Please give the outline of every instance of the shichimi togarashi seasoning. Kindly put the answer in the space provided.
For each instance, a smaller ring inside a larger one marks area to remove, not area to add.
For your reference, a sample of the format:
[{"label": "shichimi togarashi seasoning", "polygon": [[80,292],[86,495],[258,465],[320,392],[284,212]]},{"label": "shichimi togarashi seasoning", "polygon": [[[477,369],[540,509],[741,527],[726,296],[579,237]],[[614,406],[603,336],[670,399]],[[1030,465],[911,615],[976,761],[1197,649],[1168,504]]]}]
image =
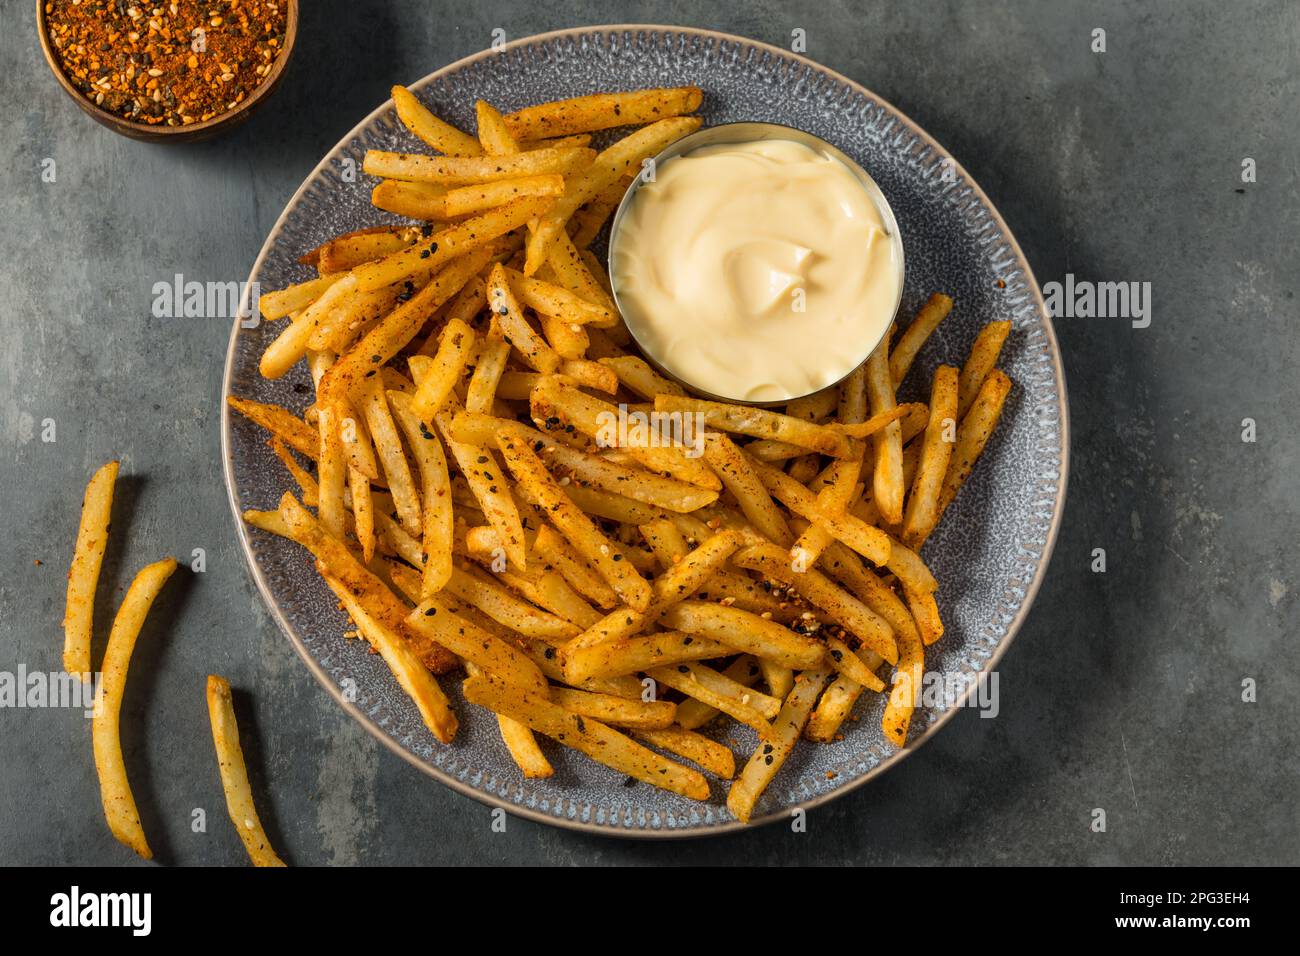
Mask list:
[{"label": "shichimi togarashi seasoning", "polygon": [[267,78],[284,47],[289,0],[173,0],[138,3],[131,0],[46,0],[44,5],[49,39],[63,70],[74,86],[96,105],[127,120],[153,125],[184,126],[211,119],[237,107]]}]

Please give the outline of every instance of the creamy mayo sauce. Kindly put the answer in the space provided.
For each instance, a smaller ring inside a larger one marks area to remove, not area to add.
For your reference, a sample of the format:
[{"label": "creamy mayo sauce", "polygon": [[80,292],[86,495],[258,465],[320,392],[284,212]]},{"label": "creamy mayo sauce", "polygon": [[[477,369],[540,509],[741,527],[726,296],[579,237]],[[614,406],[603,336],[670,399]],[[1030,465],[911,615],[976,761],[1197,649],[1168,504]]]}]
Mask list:
[{"label": "creamy mayo sauce", "polygon": [[643,183],[630,200],[611,249],[611,272],[627,325],[651,357],[683,381],[715,395],[742,401],[773,402],[804,395],[835,383],[862,362],[893,320],[902,279],[901,257],[875,202],[852,172],[836,158],[787,139],[701,147],[660,164],[654,182]]}]

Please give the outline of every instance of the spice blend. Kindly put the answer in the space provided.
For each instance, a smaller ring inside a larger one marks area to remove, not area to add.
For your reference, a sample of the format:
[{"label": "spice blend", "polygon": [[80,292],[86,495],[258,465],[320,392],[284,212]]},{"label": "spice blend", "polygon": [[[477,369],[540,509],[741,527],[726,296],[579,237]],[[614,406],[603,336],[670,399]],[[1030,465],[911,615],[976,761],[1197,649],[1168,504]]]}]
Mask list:
[{"label": "spice blend", "polygon": [[173,0],[138,3],[131,0],[46,0],[44,5],[49,39],[67,78],[94,104],[127,120],[153,125],[186,126],[211,119],[238,107],[267,79],[285,43],[288,0]]}]

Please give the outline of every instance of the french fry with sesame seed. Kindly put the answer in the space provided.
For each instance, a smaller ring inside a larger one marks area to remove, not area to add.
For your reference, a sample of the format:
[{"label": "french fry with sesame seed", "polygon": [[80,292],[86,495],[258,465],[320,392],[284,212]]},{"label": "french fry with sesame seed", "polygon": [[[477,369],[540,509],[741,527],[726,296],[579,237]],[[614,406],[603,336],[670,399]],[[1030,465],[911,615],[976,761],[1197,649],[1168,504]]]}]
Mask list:
[{"label": "french fry with sesame seed", "polygon": [[319,436],[316,430],[289,411],[279,406],[257,402],[230,395],[227,399],[228,404],[243,416],[280,439],[291,448],[314,461],[319,457]]},{"label": "french fry with sesame seed", "polygon": [[399,521],[406,533],[419,537],[423,532],[421,504],[387,399],[381,377],[375,376],[364,380],[357,394],[357,400],[377,452]]},{"label": "french fry with sesame seed", "polygon": [[560,365],[560,356],[532,328],[524,317],[504,267],[498,262],[492,268],[486,282],[487,302],[495,324],[498,328],[504,340],[514,348],[527,365],[544,374],[554,373]]},{"label": "french fry with sesame seed", "polygon": [[770,721],[779,712],[780,702],[771,697],[731,681],[719,672],[695,662],[683,662],[666,667],[653,668],[645,671],[646,676],[661,685],[666,686],[729,716],[756,731],[762,739],[773,733]]},{"label": "french fry with sesame seed", "polygon": [[483,100],[479,100],[475,103],[479,142],[485,154],[491,156],[511,155],[520,152],[518,143],[509,130],[501,114],[490,104]]},{"label": "french fry with sesame seed", "polygon": [[668,760],[633,741],[628,737],[594,719],[571,713],[547,699],[545,691],[528,691],[506,684],[489,673],[466,681],[463,689],[467,700],[514,719],[535,731],[582,752],[596,761],[648,784],[698,800],[708,799],[709,784],[699,772]]},{"label": "french fry with sesame seed", "polygon": [[823,525],[836,538],[877,565],[884,565],[889,561],[892,548],[889,536],[850,511],[843,513],[821,507],[816,496],[801,484],[777,469],[755,462],[753,467],[760,480],[772,495],[795,514]]},{"label": "french fry with sesame seed", "polygon": [[[755,545],[732,557],[735,566],[759,572],[792,588],[813,606],[822,610],[832,620],[848,631],[890,663],[897,662],[898,652],[894,635],[889,624],[859,600],[833,583],[830,579],[811,567],[799,572],[792,569],[786,553],[774,545]],[[783,662],[795,667],[802,666],[794,662]]]},{"label": "french fry with sesame seed", "polygon": [[370,480],[378,481],[380,477],[372,443],[363,421],[349,402],[339,402],[336,407],[339,415],[339,434],[348,467],[356,470]]},{"label": "french fry with sesame seed", "polygon": [[449,602],[440,596],[422,600],[405,619],[408,627],[448,651],[480,668],[486,673],[511,685],[546,693],[547,685],[544,677],[529,657],[509,640],[497,636],[469,620],[467,616],[452,610]]},{"label": "french fry with sesame seed", "polygon": [[883,661],[875,652],[867,649],[867,660],[863,659],[844,642],[838,638],[831,636],[827,638],[827,652],[828,661],[837,672],[870,690],[880,692],[885,689],[885,685],[874,672],[866,660]]},{"label": "french fry with sesame seed", "polygon": [[418,381],[416,393],[410,401],[410,409],[420,421],[431,422],[461,378],[475,350],[477,337],[473,329],[459,319],[451,319],[441,333],[439,347],[422,378]]},{"label": "french fry with sesame seed", "polygon": [[454,566],[446,586],[448,593],[477,608],[492,619],[518,633],[552,643],[561,643],[579,634],[579,628],[561,617],[538,609],[516,597],[506,588],[487,578],[482,572],[474,571],[465,565]]},{"label": "french fry with sesame seed", "polygon": [[685,396],[685,392],[680,385],[665,378],[657,373],[643,360],[634,356],[619,356],[599,359],[600,364],[608,366],[614,371],[620,383],[631,391],[651,401],[659,394],[665,394]]},{"label": "french fry with sesame seed", "polygon": [[998,357],[1011,329],[1011,321],[995,321],[986,324],[979,332],[960,373],[958,393],[957,419],[964,418],[975,400],[984,382],[995,367]]},{"label": "french fry with sesame seed", "polygon": [[259,867],[284,867],[284,863],[272,848],[256,811],[240,741],[230,685],[223,677],[209,674],[206,683],[206,698],[209,717],[228,814],[253,864]]},{"label": "french fry with sesame seed", "polygon": [[273,437],[267,441],[274,453],[280,460],[298,485],[304,502],[308,507],[315,507],[317,503],[318,486],[315,478],[299,464],[283,441],[277,437]]},{"label": "french fry with sesame seed", "polygon": [[362,546],[363,560],[368,562],[373,558],[377,540],[375,530],[375,520],[371,486],[369,479],[354,467],[348,467],[347,471],[348,487],[357,540]]},{"label": "french fry with sesame seed", "polygon": [[707,772],[724,779],[731,779],[735,773],[735,760],[733,752],[725,746],[698,733],[678,727],[669,727],[664,729],[634,731],[633,736],[637,739],[692,762]]},{"label": "french fry with sesame seed", "polygon": [[618,677],[657,667],[729,656],[733,652],[727,646],[715,640],[674,631],[660,631],[654,633],[601,641],[588,646],[571,649],[563,648],[561,655],[565,680],[576,686],[589,679]]},{"label": "french fry with sesame seed", "polygon": [[957,436],[958,370],[950,366],[940,366],[934,374],[930,404],[930,420],[923,439],[915,475],[907,501],[900,539],[911,548],[919,547],[937,525],[939,499]]},{"label": "french fry with sesame seed", "polygon": [[509,433],[498,435],[497,444],[508,467],[518,483],[521,495],[535,507],[542,509],[549,519],[631,608],[642,611],[648,606],[653,593],[650,586],[627,561],[624,550],[611,542],[573,502],[549,474],[541,460],[528,446],[524,439]]},{"label": "french fry with sesame seed", "polygon": [[581,298],[607,308],[614,314],[614,325],[620,320],[611,295],[592,272],[581,253],[573,244],[567,232],[562,230],[555,238],[551,246],[545,269],[538,272],[542,274],[550,273],[555,282]]},{"label": "french fry with sesame seed", "polygon": [[795,685],[774,721],[771,733],[759,746],[730,788],[727,799],[727,807],[741,822],[748,822],[761,794],[776,776],[801,736],[817,698],[831,675],[828,669],[823,668],[798,674]]},{"label": "french fry with sesame seed", "polygon": [[426,108],[413,93],[399,85],[394,85],[390,93],[399,119],[410,132],[428,145],[450,156],[478,156],[483,152],[476,139],[442,120]]},{"label": "french fry with sesame seed", "polygon": [[524,595],[530,602],[566,620],[584,630],[599,622],[601,615],[569,585],[559,573],[554,571],[544,572],[534,580],[508,571],[504,571],[499,576],[501,580],[514,590]]},{"label": "french fry with sesame seed", "polygon": [[452,574],[452,543],[454,519],[450,480],[445,453],[437,437],[417,415],[411,397],[399,392],[387,392],[390,407],[405,435],[421,476],[422,526],[424,555],[422,596],[436,593],[446,586]]},{"label": "french fry with sesame seed", "polygon": [[[876,455],[872,481],[872,498],[884,521],[895,525],[902,521],[904,490],[902,475],[902,451],[901,426],[897,420],[887,424],[870,438]],[[871,416],[883,415],[896,407],[895,389],[891,379],[888,358],[889,334],[887,334],[866,362],[866,382]]]},{"label": "french fry with sesame seed", "polygon": [[102,677],[95,696],[92,736],[94,758],[106,820],[114,837],[145,859],[152,859],[152,853],[144,833],[125,767],[120,740],[120,712],[133,651],[146,617],[162,587],[177,567],[175,559],[167,558],[147,566],[137,573],[119,607],[112,626],[101,667]]},{"label": "french fry with sesame seed", "polygon": [[564,538],[547,524],[538,529],[535,545],[538,556],[554,567],[574,590],[600,608],[613,608],[618,602],[618,595]]},{"label": "french fry with sesame seed", "polygon": [[[687,730],[695,730],[703,726],[719,715],[720,711],[696,698],[690,698],[678,704],[677,725]],[[762,674],[758,660],[750,655],[740,655],[720,674],[732,684],[748,689],[758,682]]]},{"label": "french fry with sesame seed", "polygon": [[852,458],[855,446],[845,436],[832,428],[765,409],[670,395],[660,395],[655,398],[655,410],[661,413],[703,414],[706,425],[719,430],[766,439],[776,439],[798,445],[807,450],[843,459]]},{"label": "french fry with sesame seed", "polygon": [[387,179],[425,183],[452,188],[489,182],[543,175],[580,175],[596,156],[594,149],[580,147],[562,147],[535,150],[504,156],[452,157],[368,150],[363,161],[363,172],[369,175]]},{"label": "french fry with sesame seed", "polygon": [[668,609],[659,619],[660,626],[715,640],[739,652],[749,653],[796,669],[815,666],[821,662],[826,649],[820,641],[795,632],[784,626],[735,607],[729,607],[696,600],[686,600]]},{"label": "french fry with sesame seed", "polygon": [[935,329],[951,311],[953,300],[948,296],[941,293],[933,293],[889,353],[888,360],[890,380],[895,391],[905,377],[921,348]]},{"label": "french fry with sesame seed", "polygon": [[415,337],[433,311],[457,294],[490,259],[493,247],[489,246],[472,250],[462,257],[449,263],[412,297],[386,316],[343,354],[325,374],[318,387],[318,395],[348,397],[365,377],[372,376]]},{"label": "french fry with sesame seed", "polygon": [[986,378],[969,410],[958,426],[957,439],[939,497],[938,512],[940,518],[973,470],[974,465],[995,429],[1004,404],[1011,387],[1011,380],[999,370],[993,369]]},{"label": "french fry with sesame seed", "polygon": [[259,295],[257,305],[264,320],[271,321],[281,319],[305,309],[320,298],[325,292],[344,277],[340,275],[323,275],[316,278],[292,285],[283,289],[270,292],[264,292]]},{"label": "french fry with sesame seed", "polygon": [[783,516],[767,490],[754,472],[749,461],[726,435],[719,433],[710,433],[705,436],[705,459],[726,488],[737,500],[744,515],[759,532],[769,539],[787,546],[794,540]]},{"label": "french fry with sesame seed", "polygon": [[551,243],[556,235],[565,228],[568,220],[580,207],[640,164],[643,160],[653,157],[671,143],[699,128],[702,123],[697,117],[677,117],[659,120],[619,140],[598,154],[584,170],[566,178],[565,194],[537,220],[536,224],[530,224],[526,248],[527,255],[523,271],[527,275],[533,275],[547,259]]},{"label": "french fry with sesame seed", "polygon": [[493,322],[486,337],[482,341],[475,359],[474,370],[466,390],[465,409],[471,413],[490,413],[501,377],[505,371],[511,347],[503,338],[497,323]]},{"label": "french fry with sesame seed", "polygon": [[119,461],[110,461],[100,467],[90,479],[85,490],[74,553],[67,579],[66,605],[63,623],[65,638],[63,654],[63,669],[85,681],[92,674],[91,651],[94,600],[111,524],[111,513]]},{"label": "french fry with sesame seed", "polygon": [[494,181],[449,189],[443,199],[442,210],[446,218],[451,219],[477,214],[521,198],[553,198],[562,195],[564,188],[564,177],[557,174],[549,174]]},{"label": "french fry with sesame seed", "polygon": [[576,360],[584,357],[590,342],[586,327],[546,313],[537,313],[538,320],[546,340],[562,360]]},{"label": "french fry with sesame seed", "polygon": [[913,413],[919,403],[906,403],[894,407],[856,424],[840,424],[832,426],[844,434],[859,440],[869,437],[884,429],[890,423],[901,419]]},{"label": "french fry with sesame seed", "polygon": [[669,117],[692,112],[700,106],[704,93],[697,87],[651,89],[620,93],[595,94],[551,102],[525,108],[506,115],[504,119],[507,127],[516,138],[531,139],[587,133],[620,126],[650,123]]},{"label": "french fry with sesame seed", "polygon": [[340,406],[329,405],[318,408],[319,451],[318,464],[318,514],[321,525],[328,533],[342,541],[344,534],[344,491],[347,480],[347,460],[339,432],[341,415]]},{"label": "french fry with sesame seed", "polygon": [[372,205],[379,209],[412,219],[423,220],[430,223],[442,222],[448,219],[446,204],[447,187],[426,183],[389,179],[384,179],[373,188],[371,195]]},{"label": "french fry with sesame seed", "polygon": [[611,726],[639,730],[655,730],[670,727],[675,717],[676,706],[673,702],[660,700],[650,701],[634,700],[587,691],[565,688],[551,688],[550,699],[569,712],[596,719]]},{"label": "french fry with sesame seed", "polygon": [[373,261],[410,246],[421,237],[421,226],[387,226],[355,231],[338,236],[321,245],[315,252],[317,266],[322,275],[346,272],[363,263]]},{"label": "french fry with sesame seed", "polygon": [[591,324],[601,327],[610,327],[618,321],[618,316],[612,307],[599,302],[587,300],[559,285],[534,277],[526,276],[512,269],[506,269],[506,275],[517,296],[524,304],[538,312],[547,314],[575,324]]},{"label": "french fry with sesame seed", "polygon": [[882,693],[885,687],[884,683],[875,677],[875,671],[884,663],[883,659],[865,647],[859,647],[856,652],[850,652],[843,660],[855,659],[859,661],[863,669],[875,679],[868,686],[850,676],[846,669],[838,669],[838,674],[825,689],[806,725],[805,735],[810,741],[828,743],[835,739],[845,721],[849,717],[856,702],[867,689],[876,689],[877,683]]},{"label": "french fry with sesame seed", "polygon": [[[449,226],[412,246],[378,260],[358,266],[350,273],[356,280],[356,288],[361,291],[380,288],[424,272],[440,269],[449,274],[456,264],[454,260],[469,259],[474,263],[445,298],[439,298],[429,309],[437,308],[468,281],[468,277],[477,274],[498,249],[497,240],[526,223],[554,203],[554,199],[525,197]],[[488,256],[479,259],[472,255],[489,249]]]}]

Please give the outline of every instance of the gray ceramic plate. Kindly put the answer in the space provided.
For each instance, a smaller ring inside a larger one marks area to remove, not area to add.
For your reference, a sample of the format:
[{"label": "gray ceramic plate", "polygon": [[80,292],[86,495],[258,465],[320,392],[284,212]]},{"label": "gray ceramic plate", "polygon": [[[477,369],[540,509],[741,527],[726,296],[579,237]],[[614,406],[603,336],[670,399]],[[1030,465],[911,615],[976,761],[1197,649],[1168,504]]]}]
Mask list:
[{"label": "gray ceramic plate", "polygon": [[[1014,325],[1000,364],[1016,382],[999,429],[924,555],[938,577],[947,633],[927,655],[927,669],[957,676],[956,694],[916,713],[908,748],[899,752],[882,738],[879,725],[882,696],[870,694],[838,743],[799,746],[756,808],[754,824],[786,817],[794,806],[810,808],[863,784],[928,739],[962,706],[979,673],[993,668],[1024,620],[1045,572],[1063,507],[1068,457],[1068,417],[1061,361],[1051,323],[1028,264],[1002,219],[970,177],[912,121],[856,83],[784,50],[718,33],[652,26],[621,26],[567,31],[534,37],[476,55],[433,73],[412,86],[436,113],[471,130],[476,97],[507,111],[544,100],[601,91],[691,83],[704,88],[706,123],[761,119],[809,130],[851,155],[875,178],[894,207],[906,245],[907,275],[902,314],[909,317],[932,290],[947,291],[958,305],[924,350],[910,383],[926,380],[939,360],[960,364],[981,324],[1003,318]],[[726,785],[715,782],[713,800],[699,804],[635,782],[546,741],[556,774],[542,783],[522,780],[486,714],[458,700],[463,725],[453,745],[434,742],[382,663],[360,641],[344,639],[345,620],[301,549],[237,522],[241,544],[271,612],[308,667],[343,707],[397,754],[465,795],[535,820],[614,835],[677,836],[721,833],[741,826],[724,808]],[[259,254],[250,278],[270,290],[311,275],[295,258],[337,233],[385,221],[368,203],[371,184],[357,174],[366,148],[411,149],[415,144],[395,120],[390,100],[364,119],[318,166],[291,200]],[[232,509],[271,508],[291,482],[256,428],[225,411],[222,431],[225,472]],[[250,330],[235,327],[228,352],[224,391],[301,410],[310,398],[309,377],[303,368],[276,382],[261,380],[257,360],[276,330],[265,324]],[[741,759],[753,749],[753,736],[731,725],[722,729]]]}]

